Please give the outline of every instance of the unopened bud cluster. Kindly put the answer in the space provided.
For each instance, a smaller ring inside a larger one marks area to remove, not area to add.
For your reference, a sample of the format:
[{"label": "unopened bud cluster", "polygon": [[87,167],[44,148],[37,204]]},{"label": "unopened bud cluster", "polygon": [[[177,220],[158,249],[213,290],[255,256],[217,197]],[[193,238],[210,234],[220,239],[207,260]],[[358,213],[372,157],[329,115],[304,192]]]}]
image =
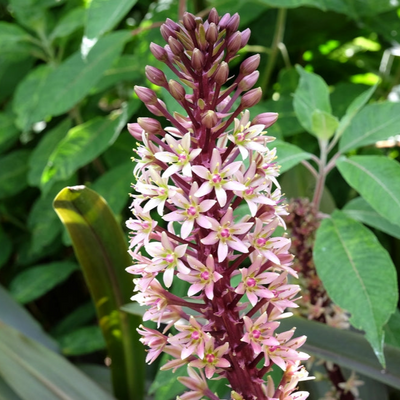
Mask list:
[{"label": "unopened bud cluster", "polygon": [[[229,382],[233,399],[257,400],[268,399],[306,399],[309,393],[296,391],[298,381],[307,379],[307,373],[299,364],[309,356],[297,350],[305,342],[305,337],[293,337],[295,329],[279,332],[280,319],[291,316],[285,309],[295,307],[300,286],[288,283],[288,275],[298,276],[291,266],[293,257],[289,252],[290,239],[272,236],[278,225],[284,226],[282,216],[287,214],[276,178],[279,174],[275,152],[266,145],[275,138],[267,136],[265,130],[277,120],[277,113],[263,113],[251,120],[248,108],[258,103],[263,95],[260,88],[252,89],[258,78],[259,55],[255,55],[243,61],[235,78],[229,73],[229,63],[248,42],[251,30],[238,31],[240,16],[227,14],[220,17],[214,8],[205,21],[186,12],[180,24],[167,20],[160,31],[168,45],[162,47],[153,43],[150,47],[153,54],[176,74],[177,80],[168,80],[162,71],[154,67],[146,67],[146,76],[155,85],[165,88],[185,111],[185,115],[170,111],[153,90],[143,87],[135,87],[136,94],[154,115],[165,117],[172,126],[163,129],[156,119],[142,118],[127,127],[134,137],[142,141],[138,148],[134,172],[137,178],[132,206],[133,217],[126,222],[131,231],[130,250],[134,263],[127,271],[140,277],[134,280],[137,293],[132,299],[148,307],[143,318],[166,326],[162,332],[141,326],[139,330],[144,344],[148,346],[147,362],[153,362],[163,351],[172,357],[161,369],[174,369],[187,365],[188,376],[178,378],[189,390],[179,398],[186,400],[207,398],[217,400],[218,396],[209,389],[207,380],[225,377]],[[188,295],[182,298],[168,291],[177,280],[185,281]],[[282,379],[276,387],[268,374],[273,368],[282,370]],[[165,229],[151,215],[156,212],[166,222]],[[141,249],[145,250],[150,257],[142,255]],[[241,212],[247,207],[248,213]]]}]

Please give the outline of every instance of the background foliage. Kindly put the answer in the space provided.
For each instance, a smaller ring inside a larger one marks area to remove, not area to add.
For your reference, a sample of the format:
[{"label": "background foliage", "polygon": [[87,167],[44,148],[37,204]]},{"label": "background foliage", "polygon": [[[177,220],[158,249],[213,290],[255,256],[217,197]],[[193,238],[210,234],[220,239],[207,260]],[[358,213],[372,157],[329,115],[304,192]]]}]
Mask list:
[{"label": "background foliage", "polygon": [[[42,370],[41,382],[54,382],[38,389],[36,399],[67,394],[75,398],[111,398],[109,371],[104,365],[106,343],[96,318],[96,311],[81,269],[72,249],[72,241],[52,207],[53,198],[66,186],[85,185],[105,197],[119,225],[129,217],[129,194],[133,166],[130,160],[135,141],[126,130],[126,123],[150,114],[133,93],[133,85],[147,85],[143,68],[148,64],[163,68],[148,51],[150,42],[163,43],[158,27],[167,18],[178,20],[179,5],[176,0],[0,0],[0,283],[5,289],[0,290],[0,398],[15,399],[34,398],[28,388],[36,387],[34,378],[27,373],[24,385],[15,379],[15,370]],[[364,331],[380,361],[384,363],[382,342],[386,331],[386,343],[400,349],[400,313],[395,310],[398,297],[396,270],[400,265],[400,173],[398,148],[400,129],[400,62],[399,58],[400,12],[397,1],[307,0],[208,1],[194,0],[186,2],[189,11],[206,15],[209,6],[215,6],[220,14],[240,12],[242,30],[249,26],[253,35],[237,62],[255,52],[261,52],[260,81],[265,97],[252,113],[274,111],[280,114],[278,122],[269,129],[269,134],[277,137],[278,161],[282,166],[281,184],[287,197],[312,197],[316,183],[314,177],[300,162],[320,157],[321,140],[331,140],[330,172],[322,186],[321,212],[333,215],[323,222],[317,234],[315,256],[318,272],[332,299],[352,312],[352,325]],[[170,372],[158,375],[149,392],[156,399],[169,399],[183,391]],[[370,380],[361,391],[361,398],[400,398],[394,382]],[[143,353],[135,337],[136,362],[144,372]],[[65,377],[55,376],[44,360],[58,364]],[[155,378],[157,367],[146,368],[147,387]],[[127,399],[129,390],[141,391],[137,386],[115,396]],[[318,390],[311,385],[312,399],[319,399]],[[169,97],[164,97],[167,107],[176,107]],[[21,332],[36,341],[21,340]],[[128,288],[122,302],[130,303]],[[365,283],[364,298],[357,294]],[[178,296],[183,288],[175,287]],[[130,262],[120,259],[121,266]]]}]

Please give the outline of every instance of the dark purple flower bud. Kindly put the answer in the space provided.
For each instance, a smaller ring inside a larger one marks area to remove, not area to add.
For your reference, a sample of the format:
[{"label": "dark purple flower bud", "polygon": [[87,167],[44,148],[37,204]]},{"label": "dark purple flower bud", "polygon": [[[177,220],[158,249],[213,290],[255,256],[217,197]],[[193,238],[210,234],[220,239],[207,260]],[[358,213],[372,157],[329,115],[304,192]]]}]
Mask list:
[{"label": "dark purple flower bud", "polygon": [[165,74],[159,69],[152,66],[146,66],[145,69],[145,73],[148,80],[152,83],[158,86],[165,87],[167,87],[168,83]]},{"label": "dark purple flower bud", "polygon": [[213,45],[218,39],[218,29],[215,23],[211,23],[208,28],[206,32],[206,39],[209,44]]},{"label": "dark purple flower bud", "polygon": [[176,39],[170,36],[168,39],[168,43],[171,50],[173,54],[179,56],[184,52],[184,48],[182,44]]},{"label": "dark purple flower bud", "polygon": [[240,17],[239,17],[238,13],[235,13],[229,20],[226,27],[227,32],[234,32],[238,29],[240,21]]},{"label": "dark purple flower bud", "polygon": [[179,32],[181,31],[181,27],[174,21],[168,18],[167,17],[165,24],[166,25],[173,31]]},{"label": "dark purple flower bud", "polygon": [[137,119],[138,123],[142,129],[149,133],[156,134],[158,134],[163,133],[163,129],[160,123],[160,122],[155,119],[146,117],[142,117]]},{"label": "dark purple flower bud", "polygon": [[170,93],[175,99],[179,101],[183,101],[185,98],[186,93],[184,87],[176,81],[171,79],[168,83]]},{"label": "dark purple flower bud", "polygon": [[208,20],[210,24],[213,23],[217,25],[218,25],[219,21],[219,16],[215,8],[212,8],[209,14],[208,19]]},{"label": "dark purple flower bud", "polygon": [[148,88],[136,85],[134,88],[134,91],[141,101],[147,105],[153,105],[157,104],[158,100],[156,93],[152,90]]},{"label": "dark purple flower bud", "polygon": [[203,115],[201,119],[202,125],[206,126],[205,127],[210,129],[214,127],[217,123],[218,122],[218,118],[215,112],[211,110],[209,110]]},{"label": "dark purple flower bud", "polygon": [[196,71],[201,71],[203,68],[205,62],[205,58],[204,55],[199,49],[195,48],[193,51],[191,60],[191,64]]},{"label": "dark purple flower bud", "polygon": [[183,24],[185,28],[189,31],[194,31],[196,27],[195,17],[191,13],[185,12],[183,15]]},{"label": "dark purple flower bud", "polygon": [[229,21],[231,16],[230,15],[228,12],[227,14],[226,14],[220,19],[219,24],[218,24],[221,30],[225,29]]},{"label": "dark purple flower bud", "polygon": [[255,71],[251,74],[246,76],[239,82],[238,86],[241,91],[246,91],[250,89],[254,86],[257,81],[259,77],[259,72],[257,71]]},{"label": "dark purple flower bud", "polygon": [[262,96],[262,91],[260,87],[259,88],[253,89],[249,91],[242,96],[241,103],[240,103],[242,108],[248,108],[252,107],[258,103],[261,100]]},{"label": "dark purple flower bud", "polygon": [[241,48],[245,47],[247,44],[251,35],[251,30],[248,28],[241,32]]},{"label": "dark purple flower bud", "polygon": [[168,39],[171,37],[176,38],[176,32],[171,29],[165,24],[163,24],[160,28],[160,30],[161,34],[166,42],[168,42]]},{"label": "dark purple flower bud", "polygon": [[245,76],[250,74],[254,72],[258,67],[260,62],[260,56],[261,55],[257,54],[248,58],[241,63],[240,68],[240,73]]},{"label": "dark purple flower bud", "polygon": [[142,140],[142,136],[143,128],[137,123],[130,123],[132,124],[127,124],[127,127],[130,134],[137,140]]},{"label": "dark purple flower bud", "polygon": [[265,125],[265,128],[267,128],[274,124],[277,121],[278,117],[278,113],[271,112],[267,112],[257,115],[252,121],[252,125],[255,125],[260,124]]},{"label": "dark purple flower bud", "polygon": [[150,46],[150,50],[157,60],[164,62],[168,61],[168,56],[166,50],[161,46],[157,44],[153,43],[151,43]]},{"label": "dark purple flower bud", "polygon": [[233,54],[236,55],[236,54],[240,48],[241,44],[241,33],[239,32],[234,32],[230,37],[227,43],[227,49],[229,54]]},{"label": "dark purple flower bud", "polygon": [[227,80],[229,76],[229,67],[227,63],[226,62],[222,62],[219,67],[215,75],[214,79],[216,83],[220,86],[222,86]]}]

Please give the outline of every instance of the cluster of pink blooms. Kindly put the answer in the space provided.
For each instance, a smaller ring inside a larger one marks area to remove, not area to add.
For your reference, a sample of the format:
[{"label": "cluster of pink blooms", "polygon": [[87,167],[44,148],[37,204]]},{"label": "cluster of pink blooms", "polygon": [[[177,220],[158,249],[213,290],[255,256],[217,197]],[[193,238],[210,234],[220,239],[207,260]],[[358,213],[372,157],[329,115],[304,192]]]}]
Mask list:
[{"label": "cluster of pink blooms", "polygon": [[[297,306],[299,286],[288,282],[289,275],[298,276],[291,266],[293,257],[289,252],[290,242],[288,238],[271,236],[279,225],[284,226],[282,216],[287,214],[276,178],[279,174],[275,151],[266,147],[274,138],[266,136],[264,130],[276,121],[277,113],[263,113],[250,120],[249,108],[261,100],[261,88],[252,89],[258,78],[259,55],[255,55],[241,62],[236,80],[230,76],[228,64],[246,44],[251,30],[238,31],[239,16],[226,14],[221,18],[214,8],[205,21],[186,12],[180,25],[168,19],[160,30],[168,44],[164,47],[152,43],[150,48],[155,57],[166,64],[181,81],[167,80],[161,69],[146,67],[147,78],[155,85],[165,88],[184,110],[186,115],[170,113],[154,91],[144,87],[135,87],[136,94],[154,115],[166,118],[173,126],[163,129],[157,119],[143,118],[128,126],[130,133],[142,142],[136,151],[138,155],[134,172],[137,179],[132,207],[133,217],[126,222],[131,231],[130,252],[135,264],[127,269],[139,278],[134,279],[137,294],[131,298],[147,308],[143,319],[157,322],[163,331],[140,327],[141,341],[148,346],[147,361],[151,363],[163,352],[172,357],[161,369],[174,369],[187,365],[188,376],[177,378],[190,390],[181,395],[180,400],[219,399],[208,386],[207,380],[224,377],[229,381],[232,399],[304,400],[309,393],[296,391],[299,380],[307,379],[307,373],[299,363],[310,356],[297,350],[305,342],[305,337],[294,337],[295,329],[279,333],[280,319],[291,316],[285,309]],[[187,283],[187,296],[183,299],[168,291],[178,279]],[[282,369],[282,379],[277,386],[267,374],[273,368]],[[153,218],[155,212],[164,220],[166,229]],[[240,217],[239,212],[248,204],[248,215]]]}]

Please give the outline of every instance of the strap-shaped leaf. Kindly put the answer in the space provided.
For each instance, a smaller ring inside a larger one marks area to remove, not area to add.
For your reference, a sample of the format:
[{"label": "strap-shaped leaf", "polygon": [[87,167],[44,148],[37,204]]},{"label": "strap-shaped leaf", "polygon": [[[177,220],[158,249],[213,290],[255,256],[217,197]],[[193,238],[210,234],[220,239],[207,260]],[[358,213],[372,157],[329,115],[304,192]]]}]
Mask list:
[{"label": "strap-shaped leaf", "polygon": [[72,239],[74,250],[83,270],[90,291],[96,306],[101,329],[106,340],[109,355],[112,361],[112,376],[114,390],[117,398],[133,400],[141,399],[143,395],[144,373],[144,350],[141,344],[136,329],[141,321],[139,317],[127,314],[119,309],[129,301],[133,288],[132,282],[124,269],[131,264],[124,235],[120,227],[104,199],[95,192],[83,186],[76,186],[63,189],[56,197],[54,201],[54,208],[67,229]]},{"label": "strap-shaped leaf", "polygon": [[38,399],[45,400],[68,400],[72,399],[89,400],[110,400],[114,398],[106,392],[64,358],[31,339],[23,335],[13,328],[0,321],[0,374],[5,381],[21,399],[26,400]]},{"label": "strap-shaped leaf", "polygon": [[384,338],[383,327],[396,309],[398,298],[396,270],[388,253],[380,244],[376,237],[366,227],[348,217],[342,212],[336,210],[331,217],[323,220],[317,232],[314,250],[314,258],[318,274],[322,281],[331,299],[338,305],[351,313],[350,323],[358,329],[365,331],[366,337],[371,344],[380,362],[384,366],[383,343]]}]

